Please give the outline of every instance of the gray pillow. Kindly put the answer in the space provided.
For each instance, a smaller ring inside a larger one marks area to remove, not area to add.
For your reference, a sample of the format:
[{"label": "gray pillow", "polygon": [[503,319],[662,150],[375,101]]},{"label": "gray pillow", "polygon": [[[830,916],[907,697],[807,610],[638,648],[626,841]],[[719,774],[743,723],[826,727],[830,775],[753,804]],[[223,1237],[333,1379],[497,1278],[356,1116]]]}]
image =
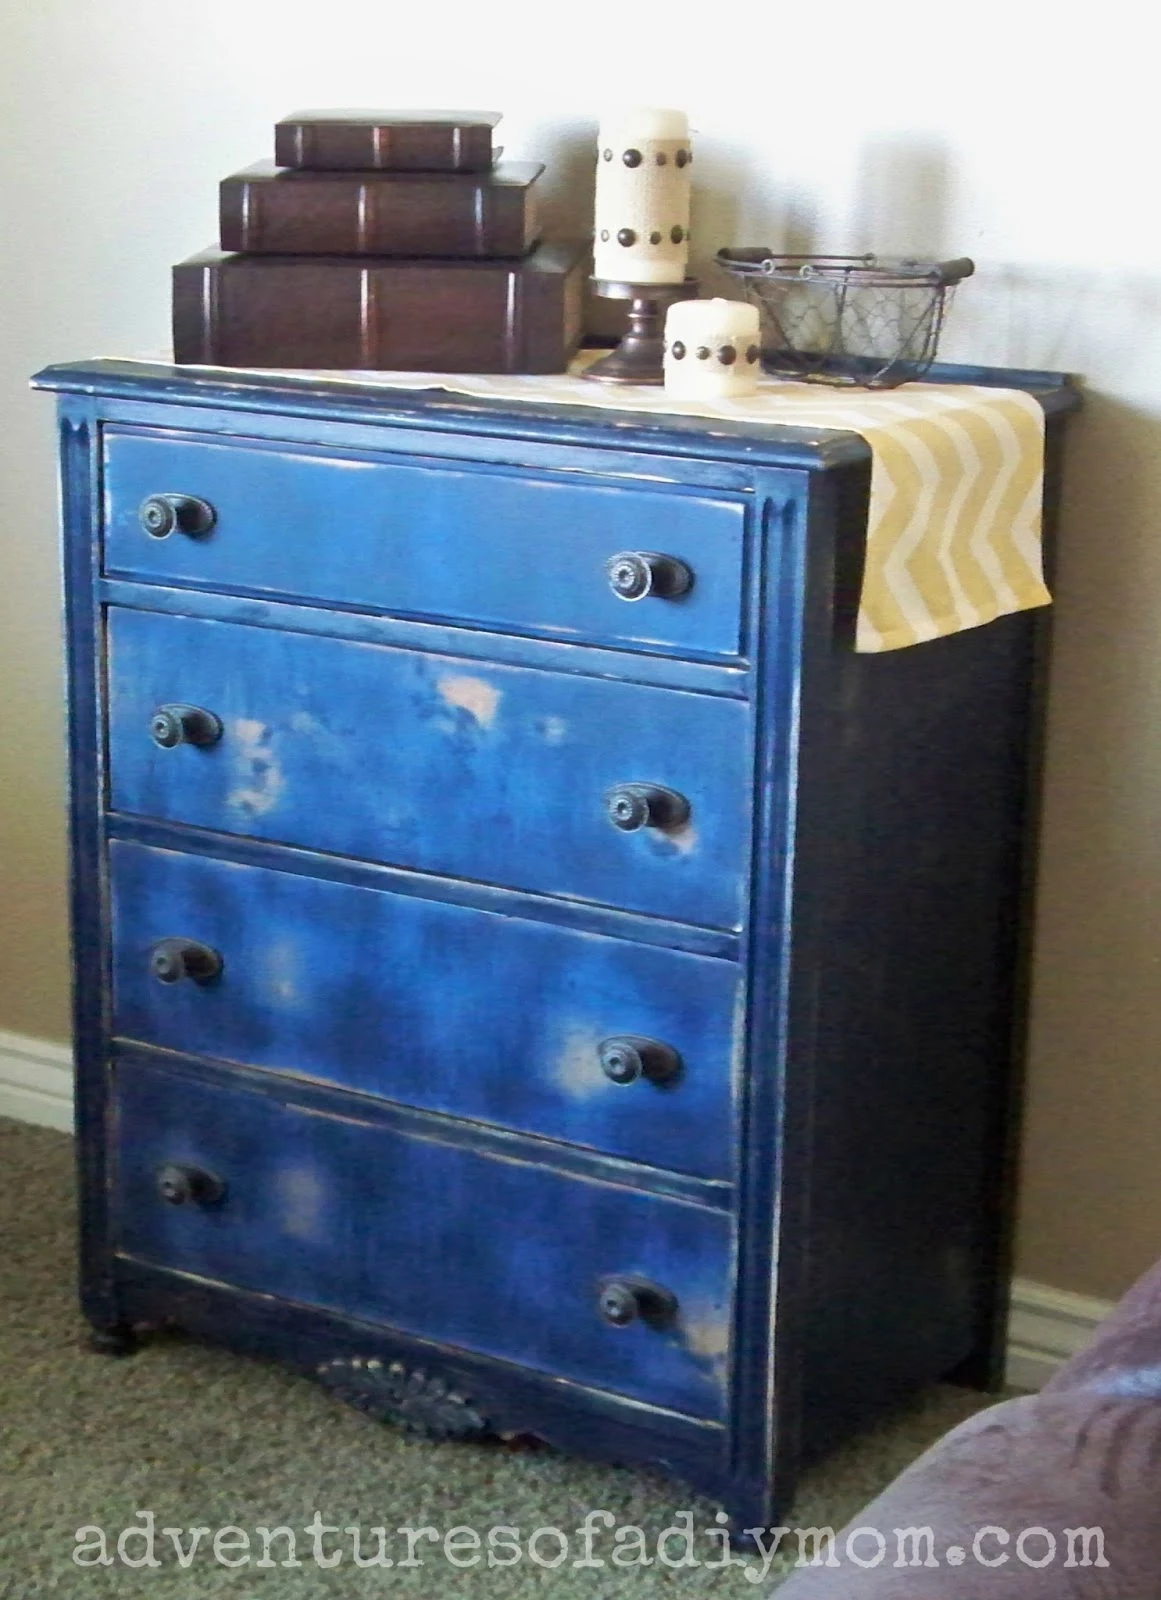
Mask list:
[{"label": "gray pillow", "polygon": [[[809,1544],[778,1593],[778,1600],[1159,1600],[1161,1589],[1161,1263],[1130,1291],[1084,1352],[1065,1365],[1039,1394],[1012,1399],[971,1417],[920,1458],[828,1544],[816,1550]],[[795,1555],[799,1546],[793,1535],[781,1547]]]}]

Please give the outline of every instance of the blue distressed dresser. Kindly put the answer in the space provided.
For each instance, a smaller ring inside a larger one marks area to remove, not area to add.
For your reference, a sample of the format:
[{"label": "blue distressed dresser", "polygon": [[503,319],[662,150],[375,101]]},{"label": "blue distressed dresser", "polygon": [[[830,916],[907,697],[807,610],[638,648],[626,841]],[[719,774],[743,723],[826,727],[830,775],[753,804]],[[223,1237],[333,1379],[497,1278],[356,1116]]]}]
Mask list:
[{"label": "blue distressed dresser", "polygon": [[[799,1466],[923,1383],[947,1375],[987,1387],[1000,1371],[1044,612],[1028,612],[916,648],[863,656],[852,649],[868,501],[869,451],[856,434],[747,426],[103,361],[50,369],[36,381],[59,394],[70,669],[73,887],[83,1303],[97,1349],[125,1354],[142,1329],[162,1325],[291,1362],[364,1410],[438,1436],[534,1435],[572,1453],[661,1468],[722,1503],[739,1534],[785,1511]],[[1071,391],[1049,376],[971,373],[972,380],[1033,388],[1047,411],[1050,495]]]}]

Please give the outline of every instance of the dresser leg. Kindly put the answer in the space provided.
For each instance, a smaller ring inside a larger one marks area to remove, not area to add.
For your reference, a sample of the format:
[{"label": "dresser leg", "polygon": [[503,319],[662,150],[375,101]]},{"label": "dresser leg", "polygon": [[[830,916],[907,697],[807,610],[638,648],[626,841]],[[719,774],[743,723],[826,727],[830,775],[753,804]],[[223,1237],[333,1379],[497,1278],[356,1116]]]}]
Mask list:
[{"label": "dresser leg", "polygon": [[785,1524],[785,1506],[780,1495],[777,1501],[768,1493],[760,1493],[753,1496],[727,1501],[724,1507],[729,1519],[728,1524],[730,1548],[741,1553],[771,1555],[780,1547],[790,1531]]},{"label": "dresser leg", "polygon": [[139,1346],[138,1338],[132,1326],[126,1322],[107,1327],[92,1327],[88,1334],[88,1347],[92,1352],[109,1357],[122,1358],[135,1354]]},{"label": "dresser leg", "polygon": [[983,1347],[946,1375],[947,1382],[993,1395],[1002,1395],[1006,1385],[1006,1349],[993,1343]]},{"label": "dresser leg", "polygon": [[735,1517],[729,1519],[729,1546],[732,1551],[747,1555],[764,1554],[771,1550],[772,1546],[779,1548],[787,1530],[746,1519]]}]

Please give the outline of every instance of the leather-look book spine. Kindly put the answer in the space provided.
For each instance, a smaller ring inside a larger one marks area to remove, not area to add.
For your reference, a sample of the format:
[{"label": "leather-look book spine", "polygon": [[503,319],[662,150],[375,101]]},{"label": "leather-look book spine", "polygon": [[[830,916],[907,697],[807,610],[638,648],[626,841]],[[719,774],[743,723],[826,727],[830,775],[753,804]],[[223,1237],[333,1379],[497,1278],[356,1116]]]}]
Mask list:
[{"label": "leather-look book spine", "polygon": [[493,164],[492,134],[501,114],[489,112],[445,112],[309,111],[292,113],[275,125],[275,159],[277,166],[318,170],[340,170],[482,172]]},{"label": "leather-look book spine", "polygon": [[496,373],[550,373],[563,371],[580,343],[583,321],[583,292],[591,253],[587,241],[542,244],[522,261],[411,260],[382,258],[238,255],[211,249],[173,268],[173,326],[176,362],[243,367]]},{"label": "leather-look book spine", "polygon": [[541,163],[502,162],[490,172],[475,174],[319,172],[279,168],[262,162],[224,179],[219,190],[222,250],[255,253],[473,257],[524,257],[540,235],[534,187],[544,169]]}]

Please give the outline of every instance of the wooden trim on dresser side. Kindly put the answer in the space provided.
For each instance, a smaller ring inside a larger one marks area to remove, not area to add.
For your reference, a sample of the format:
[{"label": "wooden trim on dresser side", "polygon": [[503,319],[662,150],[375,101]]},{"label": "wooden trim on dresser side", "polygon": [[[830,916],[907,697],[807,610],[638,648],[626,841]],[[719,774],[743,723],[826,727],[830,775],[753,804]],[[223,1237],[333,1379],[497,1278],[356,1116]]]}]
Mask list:
[{"label": "wooden trim on dresser side", "polygon": [[789,1202],[782,1176],[787,1137],[797,1113],[787,1100],[789,928],[796,777],[804,567],[808,558],[809,500],[818,478],[787,470],[756,474],[760,527],[760,557],[747,589],[752,603],[746,627],[760,661],[756,670],[755,825],[749,928],[751,986],[747,1047],[748,1068],[742,1112],[738,1236],[735,1263],[737,1290],[734,1319],[729,1503],[736,1533],[773,1525],[792,1499],[797,1458],[797,1404],[791,1360],[784,1379],[780,1367],[781,1328],[794,1330],[796,1286],[793,1264],[778,1255]]},{"label": "wooden trim on dresser side", "polygon": [[73,955],[73,1019],[76,1062],[76,1124],[79,1135],[77,1153],[82,1219],[80,1239],[81,1306],[95,1330],[114,1336],[123,1329],[112,1273],[109,1235],[107,1145],[103,1132],[107,1118],[108,1074],[104,1043],[108,1027],[107,882],[103,848],[101,810],[105,780],[103,639],[95,591],[100,559],[101,456],[96,402],[67,394],[61,398],[61,494],[68,672],[70,908]]}]

